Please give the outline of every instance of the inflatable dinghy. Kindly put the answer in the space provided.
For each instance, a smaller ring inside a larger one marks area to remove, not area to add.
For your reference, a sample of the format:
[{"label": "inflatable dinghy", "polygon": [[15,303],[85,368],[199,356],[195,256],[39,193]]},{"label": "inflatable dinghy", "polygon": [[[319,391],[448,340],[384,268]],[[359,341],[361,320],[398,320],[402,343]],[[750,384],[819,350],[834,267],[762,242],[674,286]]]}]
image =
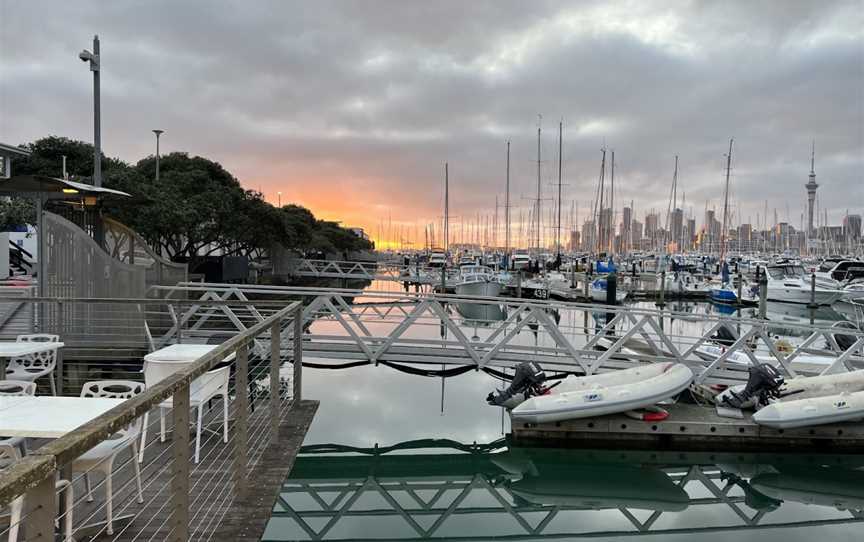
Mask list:
[{"label": "inflatable dinghy", "polygon": [[753,416],[753,421],[760,425],[780,429],[787,429],[859,420],[864,419],[864,391],[850,393],[843,393],[832,395],[794,400],[775,402],[760,409]]},{"label": "inflatable dinghy", "polygon": [[615,371],[584,377],[568,376],[552,393],[529,398],[514,408],[511,413],[513,420],[530,423],[542,423],[612,414],[651,406],[658,402],[676,395],[688,387],[694,376],[686,365],[675,363],[657,363],[629,369]]}]

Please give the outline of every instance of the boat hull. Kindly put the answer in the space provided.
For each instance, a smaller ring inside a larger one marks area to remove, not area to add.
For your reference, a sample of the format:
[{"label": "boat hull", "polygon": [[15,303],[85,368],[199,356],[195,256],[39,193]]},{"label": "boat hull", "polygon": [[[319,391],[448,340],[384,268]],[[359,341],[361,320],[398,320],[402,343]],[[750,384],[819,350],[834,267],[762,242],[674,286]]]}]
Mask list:
[{"label": "boat hull", "polygon": [[757,424],[778,429],[788,429],[852,421],[864,419],[864,390],[853,393],[847,393],[789,401],[785,401],[774,403],[762,408],[753,415],[753,421]]},{"label": "boat hull", "polygon": [[472,281],[460,283],[455,286],[455,292],[457,295],[468,296],[496,297],[501,293],[501,284],[495,281]]},{"label": "boat hull", "polygon": [[686,365],[671,363],[660,363],[585,377],[567,377],[553,394],[530,398],[512,410],[511,415],[514,421],[529,423],[544,423],[612,414],[650,406],[660,401],[676,395],[688,387],[694,375]]}]

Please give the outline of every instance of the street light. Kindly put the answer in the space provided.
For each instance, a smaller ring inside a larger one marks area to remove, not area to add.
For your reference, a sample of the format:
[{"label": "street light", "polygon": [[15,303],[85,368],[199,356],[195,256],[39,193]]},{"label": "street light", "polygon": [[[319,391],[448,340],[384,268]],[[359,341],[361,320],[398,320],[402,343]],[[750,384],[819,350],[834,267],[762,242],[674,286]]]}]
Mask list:
[{"label": "street light", "polygon": [[94,116],[94,165],[93,182],[94,186],[101,187],[102,183],[101,164],[101,132],[100,125],[101,121],[100,108],[100,52],[98,35],[95,34],[93,42],[93,51],[84,50],[79,54],[79,58],[84,62],[89,62],[90,69],[93,73]]},{"label": "street light", "polygon": [[282,194],[280,190],[278,193],[277,191],[277,195],[278,207],[282,208],[281,207],[281,196]]},{"label": "street light", "polygon": [[156,165],[155,180],[158,182],[160,178],[160,153],[159,146],[160,136],[165,130],[155,129],[154,128],[153,132],[156,136]]}]

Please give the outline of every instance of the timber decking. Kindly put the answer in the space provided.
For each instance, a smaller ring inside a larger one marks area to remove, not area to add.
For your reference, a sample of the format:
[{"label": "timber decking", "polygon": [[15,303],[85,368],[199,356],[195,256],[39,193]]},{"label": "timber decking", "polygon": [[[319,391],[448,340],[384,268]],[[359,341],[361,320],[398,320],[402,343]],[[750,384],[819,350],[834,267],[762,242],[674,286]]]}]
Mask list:
[{"label": "timber decking", "polygon": [[860,452],[864,447],[864,423],[844,423],[783,430],[760,426],[753,422],[750,413],[745,413],[744,419],[733,419],[718,416],[714,408],[679,403],[663,406],[670,414],[666,420],[654,422],[636,420],[621,414],[540,424],[512,423],[513,438],[521,445],[539,445],[589,448],[609,445],[618,448],[643,448],[670,449],[678,451],[715,449],[720,446],[725,450],[760,451],[781,451],[816,450],[824,452]]},{"label": "timber decking", "polygon": [[[190,464],[189,526],[190,540],[260,540],[283,482],[288,474],[318,408],[318,401],[302,400],[297,405],[283,404],[275,439],[269,427],[270,415],[267,405],[259,405],[249,416],[249,450],[248,491],[245,497],[239,498],[234,496],[233,469],[235,439],[231,438],[234,427],[233,419],[229,423],[229,443],[223,443],[221,437],[221,405],[217,402],[205,419],[217,433],[203,432],[200,464]],[[105,491],[102,475],[92,475],[94,503],[85,502],[85,486],[76,472],[74,518],[76,540],[106,541],[110,540],[129,541],[166,540],[174,527],[170,507],[171,485],[171,438],[160,444],[158,437],[158,413],[152,413],[144,461],[141,465],[144,505],[136,502],[133,469],[126,452],[122,452],[115,465],[114,478],[114,535],[105,533]],[[194,447],[194,431],[189,440]]]}]

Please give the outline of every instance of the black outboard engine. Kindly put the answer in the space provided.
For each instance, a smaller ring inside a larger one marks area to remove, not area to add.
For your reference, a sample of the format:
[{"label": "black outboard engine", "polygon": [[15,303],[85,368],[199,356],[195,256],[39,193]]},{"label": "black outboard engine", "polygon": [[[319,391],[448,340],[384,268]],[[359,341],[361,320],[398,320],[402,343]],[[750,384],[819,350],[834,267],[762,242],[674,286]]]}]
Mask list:
[{"label": "black outboard engine", "polygon": [[711,340],[719,344],[727,347],[732,345],[736,340],[735,336],[731,332],[725,325],[719,328],[713,336],[711,336]]},{"label": "black outboard engine", "polygon": [[497,394],[490,392],[486,399],[490,405],[501,406],[514,396],[521,393],[526,398],[537,395],[542,394],[542,384],[546,378],[545,373],[537,362],[524,362],[516,366],[516,370],[510,385],[507,389],[502,391]]},{"label": "black outboard engine", "polygon": [[757,405],[767,405],[770,399],[779,397],[781,387],[784,383],[784,379],[776,369],[776,368],[768,364],[760,364],[754,367],[750,367],[748,381],[744,389],[740,394],[730,390],[729,396],[724,399],[724,402],[731,407],[739,409],[752,398],[756,397]]}]

